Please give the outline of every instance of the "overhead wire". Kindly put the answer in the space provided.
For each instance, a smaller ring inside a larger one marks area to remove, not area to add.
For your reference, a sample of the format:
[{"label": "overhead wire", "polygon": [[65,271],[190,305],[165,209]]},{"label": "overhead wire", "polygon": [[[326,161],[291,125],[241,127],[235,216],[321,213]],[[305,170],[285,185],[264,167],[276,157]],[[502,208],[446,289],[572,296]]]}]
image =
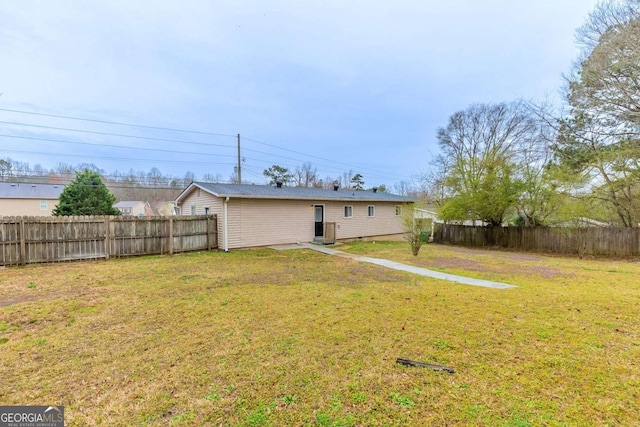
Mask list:
[{"label": "overhead wire", "polygon": [[192,164],[195,165],[235,165],[235,163],[217,163],[194,161],[173,160],[153,159],[145,159],[126,157],[100,156],[96,155],[91,155],[64,153],[51,153],[34,151],[18,150],[12,150],[2,149],[2,151],[7,152],[27,154],[35,154],[49,156],[58,156],[82,158],[93,158],[109,160],[120,160],[153,162],[166,163]]},{"label": "overhead wire", "polygon": [[149,151],[170,153],[185,154],[206,156],[229,157],[235,158],[235,155],[230,155],[195,152],[189,152],[174,150],[169,150],[153,148],[134,147],[118,145],[86,142],[79,141],[59,140],[55,139],[21,136],[0,134],[0,137],[33,140],[51,142],[70,144],[87,145],[91,146],[115,148],[133,150]]},{"label": "overhead wire", "polygon": [[171,139],[139,136],[133,135],[111,133],[85,130],[68,128],[63,128],[43,125],[27,124],[18,122],[4,121],[0,121],[0,123],[15,125],[48,129],[93,134],[105,136],[112,136],[146,140],[167,142],[188,144],[220,147],[231,148],[235,148],[235,145],[229,145],[206,143],[190,141]]},{"label": "overhead wire", "polygon": [[186,133],[216,136],[220,136],[235,137],[236,135],[198,131],[182,129],[161,127],[120,122],[95,119],[82,118],[78,117],[41,113],[12,109],[0,108],[1,111],[49,117],[59,118],[82,121],[99,123],[133,127],[148,129]]},{"label": "overhead wire", "polygon": [[[5,108],[0,108],[1,111],[39,116],[82,121],[155,130],[187,133],[201,135],[228,137],[237,137],[238,135],[165,127],[142,125],[138,124],[61,115]],[[0,121],[0,123],[21,126],[73,132],[79,132],[98,135],[177,143],[230,148],[235,148],[231,145],[227,145],[163,138],[150,137],[68,128],[40,125],[8,121]],[[356,169],[374,176],[385,177],[393,176],[397,178],[406,179],[406,177],[376,170],[326,158],[272,144],[245,136],[241,140],[247,141],[303,156],[328,162],[332,164],[346,166],[351,170]],[[305,160],[257,150],[244,146],[243,150],[262,154],[276,158],[306,163]],[[81,144],[120,148],[132,148],[108,144],[94,144],[85,142]],[[341,167],[322,164],[315,165],[340,172]],[[271,161],[252,158],[251,160],[263,163],[271,163]],[[160,151],[159,149],[133,148],[141,150]],[[179,161],[157,161],[167,163],[179,163]],[[235,157],[235,155],[218,155],[222,157]],[[202,164],[201,162],[181,162],[185,163]],[[19,138],[17,136],[1,135],[0,136]],[[190,154],[182,151],[176,151],[181,154]],[[64,141],[48,140],[52,142],[66,142]],[[66,143],[82,143],[69,141]],[[43,153],[33,152],[33,154],[45,154]],[[205,153],[191,153],[201,155]],[[137,161],[141,159],[130,159]],[[15,150],[11,152],[21,152]],[[123,160],[127,158],[118,158]]]}]

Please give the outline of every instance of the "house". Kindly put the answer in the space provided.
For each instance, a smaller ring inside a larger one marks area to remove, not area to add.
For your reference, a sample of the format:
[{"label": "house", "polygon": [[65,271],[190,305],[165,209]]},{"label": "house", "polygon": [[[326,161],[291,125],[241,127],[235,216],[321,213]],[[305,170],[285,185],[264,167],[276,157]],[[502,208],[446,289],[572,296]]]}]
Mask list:
[{"label": "house", "polygon": [[175,215],[175,206],[174,201],[148,201],[148,208],[145,213],[146,216],[170,216]]},{"label": "house", "polygon": [[114,204],[114,207],[120,211],[123,216],[145,216],[145,214],[150,208],[148,202],[142,201],[121,201]]},{"label": "house", "polygon": [[66,186],[58,184],[23,183],[17,182],[0,182],[0,216],[51,216],[53,210],[58,203],[60,195]]},{"label": "house", "polygon": [[192,182],[177,198],[175,202],[182,215],[199,215],[216,214],[218,219],[218,236],[219,248],[225,250],[240,248],[313,241],[326,243],[334,238],[339,241],[385,239],[401,239],[403,234],[401,215],[404,204],[413,203],[411,198],[381,192],[331,189],[257,185],[231,184]]},{"label": "house", "polygon": [[414,220],[419,221],[422,231],[429,231],[429,242],[433,241],[435,230],[435,223],[443,223],[438,217],[437,213],[434,209],[418,208],[416,207],[414,210]]}]

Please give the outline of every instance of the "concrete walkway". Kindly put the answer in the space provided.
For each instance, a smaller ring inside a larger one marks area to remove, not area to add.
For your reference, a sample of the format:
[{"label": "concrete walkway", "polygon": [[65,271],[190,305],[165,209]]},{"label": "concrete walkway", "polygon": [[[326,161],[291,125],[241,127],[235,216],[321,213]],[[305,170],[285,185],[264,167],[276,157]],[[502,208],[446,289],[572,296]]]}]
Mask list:
[{"label": "concrete walkway", "polygon": [[278,250],[303,249],[309,249],[320,252],[325,254],[344,257],[393,269],[433,278],[467,285],[498,289],[503,289],[516,288],[517,286],[503,283],[461,276],[435,271],[424,268],[409,265],[383,259],[367,257],[351,254],[333,249],[329,247],[307,243],[293,245],[273,246],[272,248]]}]

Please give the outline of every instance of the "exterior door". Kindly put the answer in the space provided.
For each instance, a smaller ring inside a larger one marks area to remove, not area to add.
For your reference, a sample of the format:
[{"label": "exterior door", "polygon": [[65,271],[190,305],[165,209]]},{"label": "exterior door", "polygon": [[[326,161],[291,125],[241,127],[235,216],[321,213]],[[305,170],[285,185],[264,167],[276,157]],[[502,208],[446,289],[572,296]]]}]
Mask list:
[{"label": "exterior door", "polygon": [[314,205],[314,209],[315,237],[323,237],[324,207],[325,206],[319,205]]}]

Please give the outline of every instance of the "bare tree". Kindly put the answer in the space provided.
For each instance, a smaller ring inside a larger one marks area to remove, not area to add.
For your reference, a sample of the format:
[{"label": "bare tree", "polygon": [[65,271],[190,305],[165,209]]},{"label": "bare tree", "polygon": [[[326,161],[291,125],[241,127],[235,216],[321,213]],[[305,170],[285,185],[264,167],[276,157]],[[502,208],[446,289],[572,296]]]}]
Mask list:
[{"label": "bare tree", "polygon": [[295,171],[293,175],[293,179],[297,187],[315,187],[318,181],[317,168],[313,167],[311,163],[305,162],[302,166],[296,167]]},{"label": "bare tree", "polygon": [[509,212],[515,210],[515,206],[522,190],[522,182],[517,174],[517,161],[524,145],[537,138],[538,127],[523,103],[516,103],[491,105],[485,104],[476,104],[451,116],[447,127],[439,129],[438,136],[441,153],[437,161],[439,170],[443,175],[444,199],[441,210],[441,214],[444,220],[478,219],[494,226],[501,225]]}]

